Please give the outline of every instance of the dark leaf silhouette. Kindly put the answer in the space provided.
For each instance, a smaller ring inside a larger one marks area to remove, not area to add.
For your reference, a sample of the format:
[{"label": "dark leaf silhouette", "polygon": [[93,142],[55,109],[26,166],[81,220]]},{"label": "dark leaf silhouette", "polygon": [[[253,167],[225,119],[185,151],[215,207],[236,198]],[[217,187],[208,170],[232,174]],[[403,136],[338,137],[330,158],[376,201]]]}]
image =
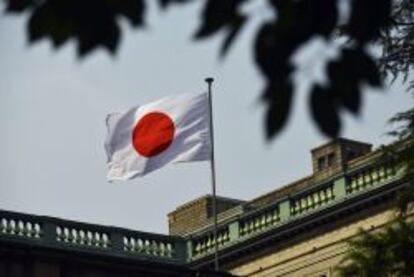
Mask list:
[{"label": "dark leaf silhouette", "polygon": [[331,89],[334,93],[337,103],[355,114],[359,114],[361,103],[361,84],[366,83],[375,86],[379,86],[381,84],[379,72],[371,57],[358,47],[354,49],[343,49],[341,58],[337,61],[330,62],[328,66],[328,73]]},{"label": "dark leaf silhouette", "polygon": [[348,76],[345,74],[353,74],[352,69],[347,67],[348,64],[343,62],[343,58],[342,60],[338,61],[331,62],[328,66],[328,73],[330,81],[330,86],[332,90],[336,91],[336,97],[338,100],[338,104],[342,104],[342,106],[346,108],[350,111],[356,114],[359,112],[361,103],[361,92],[359,86],[358,80],[351,82],[348,81]]},{"label": "dark leaf silhouette", "polygon": [[222,57],[226,55],[231,45],[239,32],[242,28],[243,24],[244,24],[246,19],[244,16],[241,16],[235,20],[229,27],[230,29],[227,35],[225,40],[222,45],[221,49],[220,54]]},{"label": "dark leaf silhouette", "polygon": [[[317,35],[331,41],[338,33],[338,0],[267,0],[275,16],[260,26],[254,38],[254,62],[264,76],[265,84],[262,97],[267,109],[265,123],[267,137],[271,139],[283,128],[287,121],[291,108],[294,91],[294,86],[289,79],[296,68],[290,63],[293,54],[313,37]],[[374,86],[382,86],[377,64],[363,50],[371,41],[378,41],[384,31],[391,23],[391,0],[350,0],[350,17],[347,23],[341,22],[341,34],[347,34],[351,43],[342,45],[342,54],[340,60],[328,62],[327,71],[330,85],[326,88],[314,86],[310,103],[314,118],[320,128],[326,135],[336,136],[340,128],[339,112],[342,107],[357,115],[360,112],[362,98],[361,85],[365,83]],[[29,13],[28,35],[31,42],[35,42],[41,39],[49,39],[57,49],[71,38],[78,42],[78,54],[82,57],[101,47],[114,54],[117,50],[121,35],[118,19],[122,17],[129,21],[133,27],[144,27],[145,0],[40,0],[6,0],[6,11],[13,13],[21,13],[25,12]],[[226,33],[220,49],[221,58],[227,53],[251,15],[243,14],[241,8],[243,4],[252,0],[204,0],[200,25],[195,33],[195,39],[204,39],[221,32]],[[412,62],[411,48],[396,40],[385,45],[391,45],[387,61],[382,66],[386,69],[392,64],[407,71],[407,64]],[[158,0],[159,7],[166,9],[174,5],[196,2],[192,0]],[[404,12],[407,6],[395,12],[401,19],[403,23],[412,22],[410,13]],[[414,32],[405,28],[404,33],[411,43]],[[392,49],[396,44],[406,50],[395,52],[400,54],[396,55]],[[398,33],[401,29],[395,28],[391,34]]]},{"label": "dark leaf silhouette", "polygon": [[341,122],[338,114],[339,110],[336,104],[334,97],[334,92],[328,88],[323,88],[317,85],[312,88],[310,101],[311,111],[314,119],[323,133],[327,134],[332,137],[337,137],[341,126]]},{"label": "dark leaf silhouette", "polygon": [[[290,73],[292,72],[293,67],[289,64],[288,59],[290,55],[297,45],[295,40],[288,37],[288,33],[280,33],[277,26],[269,23],[262,26],[256,39],[255,50],[255,61],[269,82],[263,94],[262,98],[267,106],[265,125],[266,129],[266,134],[268,139],[279,133],[286,123],[291,106],[291,100],[293,97],[293,87],[289,80]],[[283,35],[287,35],[286,39],[280,39]]]},{"label": "dark leaf silhouette", "polygon": [[208,0],[206,3],[202,13],[202,23],[195,35],[195,39],[202,39],[210,36],[222,30],[226,30],[227,32],[226,38],[223,42],[220,53],[223,57],[227,52],[232,43],[241,29],[246,18],[240,13],[239,9],[242,3],[247,0],[228,0],[224,1]]},{"label": "dark leaf silhouette", "polygon": [[221,1],[208,0],[205,5],[204,9],[202,13],[202,23],[195,35],[196,38],[203,38],[211,35],[218,31],[222,28],[233,24],[233,22],[238,21],[241,16],[238,10],[239,6],[246,0]]},{"label": "dark leaf silhouette", "polygon": [[41,39],[50,39],[55,47],[59,47],[72,38],[78,40],[78,54],[82,57],[98,47],[102,47],[114,55],[120,40],[121,32],[117,21],[120,16],[125,18],[134,26],[142,26],[144,22],[143,18],[145,9],[144,0],[127,0],[123,1],[109,0],[104,1],[96,0],[80,1],[82,0],[46,0],[44,1],[22,1],[27,4],[23,7],[13,3],[15,1],[9,1],[8,9],[15,11],[22,11],[25,9],[32,9],[28,24],[28,33],[30,42],[35,42]]},{"label": "dark leaf silhouette", "polygon": [[391,6],[391,0],[366,0],[362,1],[358,0],[353,0],[352,3],[351,18],[348,26],[348,30],[349,34],[352,38],[356,39],[358,43],[363,43],[368,41],[373,40],[379,37],[379,32],[381,28],[386,26],[390,18]]},{"label": "dark leaf silhouette", "polygon": [[7,0],[7,5],[6,10],[9,12],[15,12],[17,13],[22,12],[31,7],[35,5],[35,1],[33,0],[9,0],[8,2]]},{"label": "dark leaf silhouette", "polygon": [[292,93],[292,86],[290,82],[286,82],[283,87],[268,87],[265,91],[264,95],[268,95],[270,98],[277,90],[277,98],[266,99],[268,106],[266,113],[265,124],[266,136],[268,139],[274,136],[282,130],[286,123],[289,117],[293,94]]},{"label": "dark leaf silhouette", "polygon": [[159,0],[159,3],[162,8],[166,8],[171,4],[180,4],[192,1],[194,0]]},{"label": "dark leaf silhouette", "polygon": [[[321,35],[327,37],[333,32],[337,19],[337,8],[334,1],[310,1],[269,1],[278,13],[278,18],[274,22],[266,23],[261,27],[256,38],[255,47],[255,61],[267,80],[267,86],[263,98],[267,106],[266,130],[266,134],[269,139],[274,137],[284,126],[290,113],[291,101],[294,92],[293,87],[289,80],[290,76],[294,69],[290,62],[290,57],[296,50],[300,46],[314,35]],[[329,120],[328,117],[323,120]]]}]

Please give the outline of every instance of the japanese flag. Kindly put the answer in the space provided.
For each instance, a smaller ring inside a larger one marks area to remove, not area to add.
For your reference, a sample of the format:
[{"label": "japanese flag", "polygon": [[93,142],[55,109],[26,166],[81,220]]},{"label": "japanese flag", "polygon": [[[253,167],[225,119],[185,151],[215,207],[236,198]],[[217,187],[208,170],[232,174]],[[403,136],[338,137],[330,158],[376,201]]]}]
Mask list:
[{"label": "japanese flag", "polygon": [[170,163],[209,160],[211,156],[211,148],[209,124],[210,117],[209,112],[208,93],[190,94],[165,98],[142,106],[135,107],[123,113],[108,114],[106,121],[108,133],[105,145],[108,158],[107,162],[109,169],[108,180],[126,180],[149,173]]}]

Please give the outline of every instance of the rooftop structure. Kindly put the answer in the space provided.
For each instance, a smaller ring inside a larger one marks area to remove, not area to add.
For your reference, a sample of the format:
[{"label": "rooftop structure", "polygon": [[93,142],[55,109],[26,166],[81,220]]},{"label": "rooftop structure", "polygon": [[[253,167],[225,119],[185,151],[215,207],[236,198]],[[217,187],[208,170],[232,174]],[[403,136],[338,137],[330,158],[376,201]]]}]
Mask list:
[{"label": "rooftop structure", "polygon": [[[215,241],[213,235],[213,224],[211,202],[211,196],[207,195],[191,201],[182,205],[168,215],[170,235],[162,235],[112,227],[101,226],[53,218],[4,211],[0,211],[0,248],[17,246],[29,249],[45,249],[127,261],[133,264],[147,264],[156,268],[161,265],[177,268],[210,272],[213,266],[213,252],[216,242],[219,249],[221,268],[235,275],[252,276],[331,276],[332,265],[336,263],[344,252],[344,242],[356,234],[358,228],[381,228],[387,221],[388,202],[405,183],[399,170],[392,157],[385,157],[382,149],[373,151],[371,144],[340,138],[311,150],[313,170],[312,174],[254,199],[247,201],[218,197],[218,235]],[[308,275],[314,272],[320,275]]]}]

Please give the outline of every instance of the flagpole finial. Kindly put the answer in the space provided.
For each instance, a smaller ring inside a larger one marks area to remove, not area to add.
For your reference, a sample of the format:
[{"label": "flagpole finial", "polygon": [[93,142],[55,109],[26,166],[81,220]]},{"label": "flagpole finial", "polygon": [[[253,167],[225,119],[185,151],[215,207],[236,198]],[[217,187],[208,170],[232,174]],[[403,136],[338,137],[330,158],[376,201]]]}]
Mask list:
[{"label": "flagpole finial", "polygon": [[206,78],[205,77],[205,81],[209,84],[211,84],[214,80],[214,78],[210,77]]}]

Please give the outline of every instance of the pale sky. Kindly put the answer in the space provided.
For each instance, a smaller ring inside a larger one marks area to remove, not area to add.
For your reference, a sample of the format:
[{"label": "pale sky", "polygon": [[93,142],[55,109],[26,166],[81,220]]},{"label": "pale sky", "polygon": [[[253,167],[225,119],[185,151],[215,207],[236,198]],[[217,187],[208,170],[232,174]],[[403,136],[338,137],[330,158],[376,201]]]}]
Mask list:
[{"label": "pale sky", "polygon": [[[266,7],[260,4],[248,9],[254,16],[224,60],[217,59],[222,36],[195,43],[190,39],[197,27],[200,2],[162,12],[151,6],[146,30],[132,30],[123,22],[123,38],[115,58],[100,50],[80,62],[77,58],[73,41],[56,52],[46,40],[33,46],[28,45],[25,32],[26,17],[0,14],[0,128],[2,136],[0,142],[0,209],[60,217],[67,219],[161,233],[167,233],[167,214],[179,205],[210,192],[210,168],[208,162],[191,163],[170,165],[147,176],[126,182],[108,183],[106,179],[106,159],[103,144],[106,132],[104,120],[107,113],[119,111],[166,96],[183,93],[199,92],[206,89],[205,77],[215,77],[213,89],[217,180],[218,195],[242,199],[251,199],[311,173],[310,149],[326,142],[310,118],[306,88],[312,78],[323,79],[321,72],[323,58],[332,56],[333,46],[316,39],[295,58],[301,62],[300,72],[294,76],[298,88],[291,120],[280,136],[269,143],[264,140],[262,121],[264,109],[258,100],[264,82],[252,61],[252,40],[259,23],[267,16]],[[363,112],[358,119],[345,112],[342,136],[372,143],[376,146],[391,141],[384,134],[386,120],[396,112],[412,106],[412,99],[401,84],[397,83],[381,92],[367,88],[363,101]]]}]

